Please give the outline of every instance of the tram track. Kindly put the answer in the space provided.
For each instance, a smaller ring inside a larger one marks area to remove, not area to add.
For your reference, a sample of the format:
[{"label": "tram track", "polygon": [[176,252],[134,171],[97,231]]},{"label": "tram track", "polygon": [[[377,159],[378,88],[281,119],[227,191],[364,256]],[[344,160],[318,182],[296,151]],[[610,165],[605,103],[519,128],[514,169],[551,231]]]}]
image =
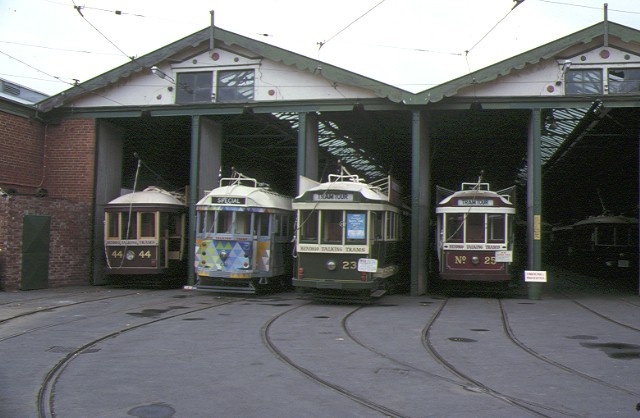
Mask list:
[{"label": "tram track", "polygon": [[[105,301],[106,300],[121,298],[141,294],[141,291],[137,290],[137,291],[124,294],[91,299],[74,302],[62,303],[54,306],[42,307],[0,319],[0,325],[7,323],[14,320],[46,312],[50,312],[62,309],[89,303]],[[42,297],[44,298],[36,298],[19,301],[20,303],[29,302],[40,300],[47,300],[51,298]],[[10,303],[4,303],[2,306],[12,304]]]},{"label": "tram track", "polygon": [[[508,315],[503,305],[502,301],[499,300],[500,313],[505,334],[511,342],[524,351],[534,357],[556,368],[575,376],[603,386],[615,390],[631,395],[636,396],[640,398],[640,393],[631,390],[615,384],[610,383],[598,378],[553,360],[531,348],[518,339],[514,333],[509,322]],[[573,302],[586,309],[592,311],[576,301],[574,299]],[[603,317],[602,315],[598,314],[598,316]],[[617,323],[617,322],[612,320],[612,322]]]},{"label": "tram track", "polygon": [[[370,399],[368,399],[340,385],[333,383],[310,370],[297,363],[284,353],[271,338],[270,331],[274,323],[294,311],[312,303],[310,300],[309,302],[292,308],[282,312],[275,316],[265,323],[261,329],[262,339],[265,345],[278,359],[291,368],[301,373],[314,382],[336,392],[350,400],[372,410],[380,413],[386,416],[401,418],[408,416],[396,410],[387,407]],[[350,313],[357,311],[363,307],[360,306],[353,309]]]},{"label": "tram track", "polygon": [[38,391],[37,398],[38,418],[56,418],[54,399],[55,401],[55,387],[67,367],[81,354],[91,349],[96,345],[103,341],[116,338],[124,334],[165,321],[191,314],[216,308],[227,305],[246,301],[246,298],[225,301],[212,305],[197,308],[186,311],[157,318],[134,325],[129,326],[96,338],[70,351],[51,368],[46,374]]},{"label": "tram track", "polygon": [[492,397],[511,406],[513,406],[533,415],[543,417],[548,417],[547,413],[555,413],[564,416],[579,417],[582,415],[527,400],[521,399],[496,390],[469,375],[445,358],[435,347],[430,338],[430,334],[431,330],[443,311],[448,301],[448,298],[434,314],[425,326],[422,332],[423,337],[422,340],[425,350],[440,364],[456,376],[468,383],[464,388],[469,391],[487,394]]}]

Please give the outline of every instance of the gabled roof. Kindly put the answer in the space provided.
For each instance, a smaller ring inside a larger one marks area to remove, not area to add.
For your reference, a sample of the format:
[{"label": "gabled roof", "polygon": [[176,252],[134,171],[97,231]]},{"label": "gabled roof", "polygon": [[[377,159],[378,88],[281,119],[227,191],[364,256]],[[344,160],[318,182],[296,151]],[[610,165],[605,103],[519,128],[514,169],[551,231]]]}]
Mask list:
[{"label": "gabled roof", "polygon": [[437,102],[447,97],[455,96],[461,89],[495,80],[499,77],[507,75],[514,70],[522,69],[528,65],[532,65],[546,59],[554,58],[567,49],[580,44],[587,44],[600,37],[615,37],[624,42],[640,42],[640,31],[609,21],[605,21],[593,25],[584,29],[526,52],[442,84],[415,94],[404,102],[408,104],[425,104],[431,102]]},{"label": "gabled roof", "polygon": [[171,58],[194,50],[202,51],[209,48],[213,32],[214,43],[222,42],[228,46],[237,45],[271,60],[288,65],[292,65],[301,70],[316,73],[321,69],[320,73],[322,77],[333,82],[359,87],[373,91],[377,96],[388,99],[394,102],[402,102],[411,96],[410,92],[308,57],[216,27],[207,27],[195,33],[107,72],[71,88],[39,103],[38,107],[40,111],[48,111],[54,108],[63,106],[76,98],[99,90],[141,71],[150,71],[151,67]]}]

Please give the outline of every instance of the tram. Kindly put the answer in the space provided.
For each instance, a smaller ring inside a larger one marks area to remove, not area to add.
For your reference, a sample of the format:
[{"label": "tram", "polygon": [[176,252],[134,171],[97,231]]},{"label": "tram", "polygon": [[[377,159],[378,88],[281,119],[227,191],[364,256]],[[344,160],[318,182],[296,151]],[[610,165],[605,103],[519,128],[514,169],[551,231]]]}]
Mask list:
[{"label": "tram", "polygon": [[104,246],[106,263],[105,274],[115,282],[126,281],[126,284],[147,284],[177,281],[186,281],[186,211],[185,196],[152,186],[140,191],[125,194],[109,202],[105,207],[104,232]]},{"label": "tram", "polygon": [[567,226],[555,226],[552,231],[552,245],[555,255],[555,259],[558,263],[570,269],[590,275],[600,275],[606,277],[623,277],[630,276],[637,277],[638,271],[638,219],[605,212],[603,215],[592,216]]},{"label": "tram", "polygon": [[482,183],[481,178],[475,183],[462,183],[460,190],[453,191],[438,187],[438,202],[436,206],[437,227],[436,242],[440,281],[495,282],[507,282],[511,280],[511,265],[513,257],[515,205],[513,201],[515,197],[515,186],[499,191],[491,191],[489,183]]},{"label": "tram", "polygon": [[292,235],[293,214],[291,203],[292,198],[274,192],[269,186],[235,171],[231,177],[220,179],[219,186],[210,192],[196,204],[196,236],[194,261],[196,278],[194,289],[213,292],[254,294],[266,291],[286,289],[291,287],[292,264]]},{"label": "tram", "polygon": [[402,227],[408,211],[400,200],[399,187],[390,176],[373,183],[366,183],[356,175],[351,174],[342,166],[340,174],[328,175],[328,182],[320,183],[301,177],[301,194],[292,201],[297,216],[296,243],[297,267],[293,285],[297,290],[317,300],[334,301],[349,301],[367,303],[381,296],[398,284],[402,264],[410,265],[410,252],[401,253],[403,238]]}]

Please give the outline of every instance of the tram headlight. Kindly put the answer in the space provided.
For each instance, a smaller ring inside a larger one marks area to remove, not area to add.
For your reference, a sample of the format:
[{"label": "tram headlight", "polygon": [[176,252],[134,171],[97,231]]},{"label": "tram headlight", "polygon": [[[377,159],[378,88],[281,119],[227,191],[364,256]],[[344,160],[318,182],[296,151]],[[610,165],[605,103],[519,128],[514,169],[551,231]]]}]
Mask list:
[{"label": "tram headlight", "polygon": [[332,260],[330,260],[326,262],[326,266],[328,270],[332,271],[336,269],[336,262]]},{"label": "tram headlight", "polygon": [[228,255],[229,254],[225,251],[221,251],[219,254],[220,257],[223,261],[227,259]]},{"label": "tram headlight", "polygon": [[126,259],[129,261],[133,260],[135,258],[135,254],[133,250],[128,250],[126,253]]},{"label": "tram headlight", "polygon": [[481,259],[477,256],[473,256],[471,259],[472,264],[476,265],[479,264],[480,260]]}]

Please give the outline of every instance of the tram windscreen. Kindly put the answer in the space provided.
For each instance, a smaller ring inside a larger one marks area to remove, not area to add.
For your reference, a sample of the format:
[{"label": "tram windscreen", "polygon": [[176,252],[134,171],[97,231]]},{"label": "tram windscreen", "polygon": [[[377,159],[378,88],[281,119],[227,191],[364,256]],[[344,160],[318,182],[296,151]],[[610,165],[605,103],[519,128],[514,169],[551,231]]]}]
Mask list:
[{"label": "tram windscreen", "polygon": [[504,243],[506,235],[505,232],[505,214],[487,214],[488,230],[489,235],[488,240],[489,243]]},{"label": "tram windscreen", "polygon": [[464,214],[460,213],[450,213],[446,215],[446,238],[445,242],[462,243],[463,241],[463,228]]},{"label": "tram windscreen", "polygon": [[337,243],[342,244],[342,236],[343,214],[342,210],[324,210],[322,213],[322,243],[331,243],[335,244]]},{"label": "tram windscreen", "polygon": [[233,217],[233,212],[229,211],[219,211],[216,218],[216,233],[232,233]]},{"label": "tram windscreen", "polygon": [[121,239],[137,239],[137,212],[123,212],[122,214],[121,235]]},{"label": "tram windscreen", "polygon": [[251,212],[236,212],[235,227],[235,234],[251,234]]},{"label": "tram windscreen", "polygon": [[155,237],[155,213],[144,212],[140,214],[140,238],[151,238]]},{"label": "tram windscreen", "polygon": [[119,211],[114,213],[107,213],[107,238],[115,239],[119,239]]},{"label": "tram windscreen", "polygon": [[471,243],[485,243],[485,213],[469,213],[466,217],[466,242]]},{"label": "tram windscreen", "polygon": [[298,221],[300,232],[300,242],[309,243],[318,243],[318,211],[300,210],[299,215]]}]

